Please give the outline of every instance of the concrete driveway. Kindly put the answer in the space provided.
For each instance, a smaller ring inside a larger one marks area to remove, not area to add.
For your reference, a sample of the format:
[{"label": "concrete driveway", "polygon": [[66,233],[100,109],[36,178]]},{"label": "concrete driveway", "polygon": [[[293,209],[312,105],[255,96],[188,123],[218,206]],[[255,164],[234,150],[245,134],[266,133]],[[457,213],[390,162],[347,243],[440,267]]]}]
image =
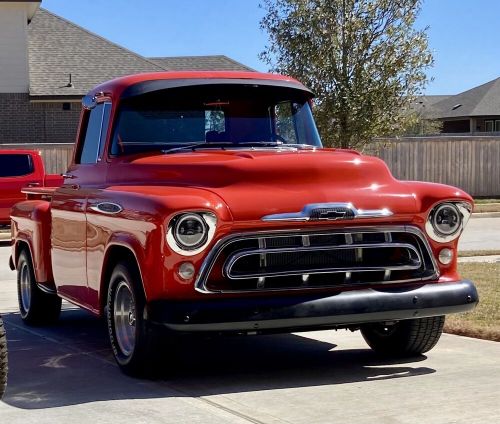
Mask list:
[{"label": "concrete driveway", "polygon": [[124,376],[114,363],[107,341],[105,323],[67,304],[58,325],[46,328],[30,328],[23,325],[17,312],[14,276],[6,267],[7,247],[0,247],[0,309],[6,323],[9,342],[10,375],[7,393],[0,405],[0,423],[57,423],[61,422],[158,423],[413,423],[500,423],[500,344],[444,334],[437,347],[426,355],[402,361],[381,360],[369,350],[358,333],[327,331],[286,335],[197,340],[187,343],[177,354],[176,373],[170,374],[160,371],[155,380],[137,380]]}]

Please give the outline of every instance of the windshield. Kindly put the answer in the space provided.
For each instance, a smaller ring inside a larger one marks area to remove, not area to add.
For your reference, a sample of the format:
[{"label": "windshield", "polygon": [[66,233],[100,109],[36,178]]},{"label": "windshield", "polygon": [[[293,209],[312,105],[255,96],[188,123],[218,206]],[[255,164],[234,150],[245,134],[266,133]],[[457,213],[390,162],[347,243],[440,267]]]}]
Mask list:
[{"label": "windshield", "polygon": [[113,135],[111,154],[115,156],[153,151],[165,151],[190,146],[199,148],[222,147],[240,147],[294,145],[305,145],[321,147],[321,143],[310,108],[308,94],[300,90],[281,87],[246,85],[202,85],[157,91],[124,100],[121,104]]}]

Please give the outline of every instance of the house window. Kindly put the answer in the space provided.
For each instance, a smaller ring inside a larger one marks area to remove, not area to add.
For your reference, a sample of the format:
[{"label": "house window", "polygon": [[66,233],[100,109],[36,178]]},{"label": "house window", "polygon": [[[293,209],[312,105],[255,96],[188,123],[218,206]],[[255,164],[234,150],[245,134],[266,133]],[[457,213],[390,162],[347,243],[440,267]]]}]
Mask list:
[{"label": "house window", "polygon": [[488,132],[500,132],[500,120],[496,119],[498,120],[485,120],[485,131]]}]

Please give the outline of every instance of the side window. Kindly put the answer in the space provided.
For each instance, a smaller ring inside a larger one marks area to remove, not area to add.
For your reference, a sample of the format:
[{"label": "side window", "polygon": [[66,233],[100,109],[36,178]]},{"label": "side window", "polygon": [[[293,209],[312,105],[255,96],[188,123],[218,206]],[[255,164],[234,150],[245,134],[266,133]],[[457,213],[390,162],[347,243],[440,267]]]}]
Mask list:
[{"label": "side window", "polygon": [[205,132],[216,131],[220,133],[225,131],[225,116],[224,111],[220,110],[205,110]]},{"label": "side window", "polygon": [[109,125],[111,110],[111,103],[104,103],[102,126],[99,143],[99,154],[98,158],[102,158],[103,153],[104,149]]},{"label": "side window", "polygon": [[21,176],[28,175],[34,172],[32,159],[30,155],[24,154],[0,154],[0,177],[17,177]]},{"label": "side window", "polygon": [[91,164],[96,163],[103,150],[109,121],[110,109],[111,103],[101,103],[91,110],[88,120],[80,156],[77,162],[83,164]]}]

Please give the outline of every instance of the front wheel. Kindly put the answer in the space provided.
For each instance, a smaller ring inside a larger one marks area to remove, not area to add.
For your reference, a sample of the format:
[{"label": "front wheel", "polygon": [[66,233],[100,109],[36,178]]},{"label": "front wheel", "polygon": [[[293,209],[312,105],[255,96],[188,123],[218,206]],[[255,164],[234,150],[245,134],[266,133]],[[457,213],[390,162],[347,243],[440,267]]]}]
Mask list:
[{"label": "front wheel", "polygon": [[19,256],[17,264],[17,280],[19,309],[22,320],[27,324],[36,326],[37,325],[53,323],[58,319],[61,309],[61,298],[54,294],[50,294],[43,291],[38,287],[35,277],[33,266],[30,255],[26,250],[22,250]]},{"label": "front wheel", "polygon": [[370,347],[376,352],[385,356],[412,356],[424,353],[432,349],[437,343],[442,333],[445,320],[445,316],[439,316],[417,319],[405,320],[390,324],[382,323],[376,323],[364,324],[361,328],[361,334]]},{"label": "front wheel", "polygon": [[6,386],[7,382],[8,364],[7,351],[7,344],[6,335],[2,319],[0,316],[0,399],[2,398],[5,391]]},{"label": "front wheel", "polygon": [[157,339],[156,331],[150,325],[144,317],[145,299],[139,272],[135,267],[125,263],[120,263],[114,268],[109,286],[107,300],[107,318],[109,338],[116,362],[127,375],[140,376],[150,371],[150,366],[153,361]]}]

